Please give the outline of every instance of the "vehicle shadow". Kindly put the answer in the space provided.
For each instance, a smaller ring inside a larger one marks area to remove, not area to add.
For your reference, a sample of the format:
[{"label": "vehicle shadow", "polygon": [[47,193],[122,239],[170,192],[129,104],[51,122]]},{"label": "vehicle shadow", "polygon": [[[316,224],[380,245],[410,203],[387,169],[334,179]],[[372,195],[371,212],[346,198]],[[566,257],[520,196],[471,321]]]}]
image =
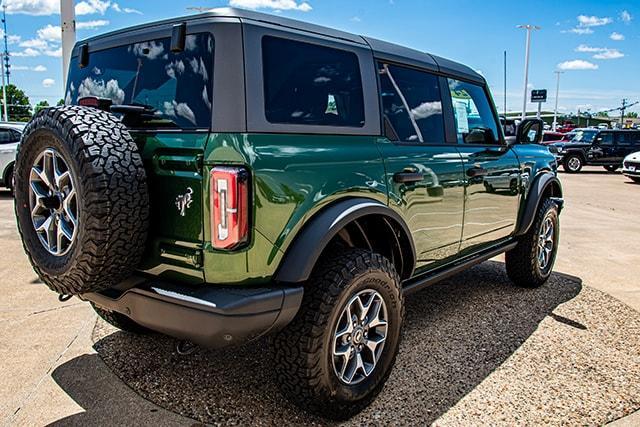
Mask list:
[{"label": "vehicle shadow", "polygon": [[[540,289],[522,289],[514,287],[507,278],[502,263],[490,261],[407,298],[404,337],[394,370],[384,390],[371,406],[350,421],[357,424],[393,424],[398,422],[397,414],[412,414],[411,419],[419,419],[421,424],[430,424],[471,391],[513,354],[547,316],[568,326],[584,330],[585,325],[553,313],[557,306],[572,299],[581,292],[582,282],[579,278],[557,273]],[[177,356],[173,348],[174,340],[156,335],[138,336],[116,331],[96,341],[94,348],[114,373],[141,396],[168,410],[188,416],[201,422],[217,424],[331,424],[327,420],[310,416],[287,402],[277,389],[265,340],[239,348],[215,351],[201,349],[186,357]],[[65,419],[71,423],[74,417],[84,417],[77,422],[100,424],[114,407],[113,399],[101,403],[100,391],[111,387],[99,381],[114,381],[114,377],[89,378],[79,381],[77,367],[85,362],[74,359],[53,371],[54,380],[87,412]],[[120,405],[139,405],[128,399]],[[95,332],[99,334],[102,327],[100,322]]]},{"label": "vehicle shadow", "polygon": [[2,189],[0,189],[0,200],[12,200],[13,198],[12,194],[11,194],[10,190]]}]

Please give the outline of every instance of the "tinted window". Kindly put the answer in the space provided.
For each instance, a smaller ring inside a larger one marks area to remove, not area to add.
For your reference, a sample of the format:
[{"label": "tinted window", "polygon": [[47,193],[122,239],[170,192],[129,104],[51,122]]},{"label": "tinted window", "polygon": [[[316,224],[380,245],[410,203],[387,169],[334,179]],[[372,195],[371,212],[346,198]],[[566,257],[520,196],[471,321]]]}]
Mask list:
[{"label": "tinted window", "polygon": [[184,128],[194,128],[209,127],[211,123],[212,101],[213,53],[214,48],[213,37],[205,33],[187,36],[185,51],[176,53],[170,51],[170,38],[161,39],[127,45],[90,53],[88,67],[79,68],[76,61],[72,62],[65,100],[67,104],[77,104],[79,99],[89,96],[108,98],[115,104],[135,104],[148,105],[156,110],[156,117],[144,125],[150,127],[177,126]]},{"label": "tinted window", "polygon": [[614,141],[613,134],[609,132],[605,132],[607,133],[601,133],[595,138],[595,142],[598,144],[603,145],[613,145]]},{"label": "tinted window", "polygon": [[572,142],[587,143],[592,143],[598,133],[597,131],[583,130],[577,130],[570,141]]},{"label": "tinted window", "polygon": [[266,119],[272,123],[331,126],[361,127],[365,125],[363,93],[358,57],[354,53],[313,44],[266,36],[262,40],[263,56],[263,70]]},{"label": "tinted window", "polygon": [[4,129],[0,129],[0,144],[6,144],[16,142],[16,141],[12,134],[11,130]]},{"label": "tinted window", "polygon": [[384,64],[379,64],[382,104],[385,120],[391,127],[399,140],[406,141],[437,143],[444,143],[444,130],[441,99],[438,77],[428,73],[396,66]]},{"label": "tinted window", "polygon": [[640,143],[640,133],[636,132],[619,132],[616,136],[616,140],[619,145],[629,145],[636,144]]},{"label": "tinted window", "polygon": [[472,144],[495,144],[499,143],[499,139],[498,128],[491,105],[483,88],[477,85],[452,79],[448,79],[456,123],[458,142]]}]

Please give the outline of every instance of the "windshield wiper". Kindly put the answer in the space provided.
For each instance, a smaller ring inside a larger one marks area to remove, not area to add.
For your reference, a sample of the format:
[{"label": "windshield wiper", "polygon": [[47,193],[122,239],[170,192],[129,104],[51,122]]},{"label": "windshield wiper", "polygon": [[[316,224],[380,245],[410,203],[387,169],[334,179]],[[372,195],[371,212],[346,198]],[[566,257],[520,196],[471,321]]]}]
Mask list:
[{"label": "windshield wiper", "polygon": [[161,115],[159,111],[151,105],[134,103],[130,104],[117,104],[110,107],[112,113],[122,115],[122,121],[126,126],[131,127],[178,127],[177,123],[170,119]]}]

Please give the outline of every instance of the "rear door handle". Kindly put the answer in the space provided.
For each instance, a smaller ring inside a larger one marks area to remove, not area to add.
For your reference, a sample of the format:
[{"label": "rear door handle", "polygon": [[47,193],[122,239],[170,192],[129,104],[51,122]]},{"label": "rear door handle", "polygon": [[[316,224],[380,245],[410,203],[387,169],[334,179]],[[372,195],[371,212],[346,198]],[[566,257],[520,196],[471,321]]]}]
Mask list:
[{"label": "rear door handle", "polygon": [[420,172],[398,172],[393,175],[393,178],[396,183],[409,183],[422,181],[424,178],[424,174]]},{"label": "rear door handle", "polygon": [[484,176],[488,175],[488,171],[486,169],[479,167],[473,167],[469,169],[468,169],[466,173],[468,177],[477,177]]}]

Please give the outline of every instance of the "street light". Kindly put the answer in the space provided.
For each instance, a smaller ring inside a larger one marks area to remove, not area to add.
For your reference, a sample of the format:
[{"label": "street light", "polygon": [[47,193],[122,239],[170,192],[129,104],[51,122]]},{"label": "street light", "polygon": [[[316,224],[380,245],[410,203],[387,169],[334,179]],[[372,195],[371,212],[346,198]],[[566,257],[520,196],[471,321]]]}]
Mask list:
[{"label": "street light", "polygon": [[527,24],[528,25],[520,25],[516,28],[526,29],[527,31],[525,53],[525,57],[524,80],[524,92],[523,107],[521,119],[524,120],[526,116],[527,93],[529,60],[530,54],[531,31],[541,29],[541,27]]},{"label": "street light", "polygon": [[555,103],[554,114],[553,127],[553,131],[555,132],[557,128],[557,117],[558,109],[559,89],[560,75],[564,73],[565,72],[557,70],[553,72],[556,74],[557,78],[556,90]]}]

